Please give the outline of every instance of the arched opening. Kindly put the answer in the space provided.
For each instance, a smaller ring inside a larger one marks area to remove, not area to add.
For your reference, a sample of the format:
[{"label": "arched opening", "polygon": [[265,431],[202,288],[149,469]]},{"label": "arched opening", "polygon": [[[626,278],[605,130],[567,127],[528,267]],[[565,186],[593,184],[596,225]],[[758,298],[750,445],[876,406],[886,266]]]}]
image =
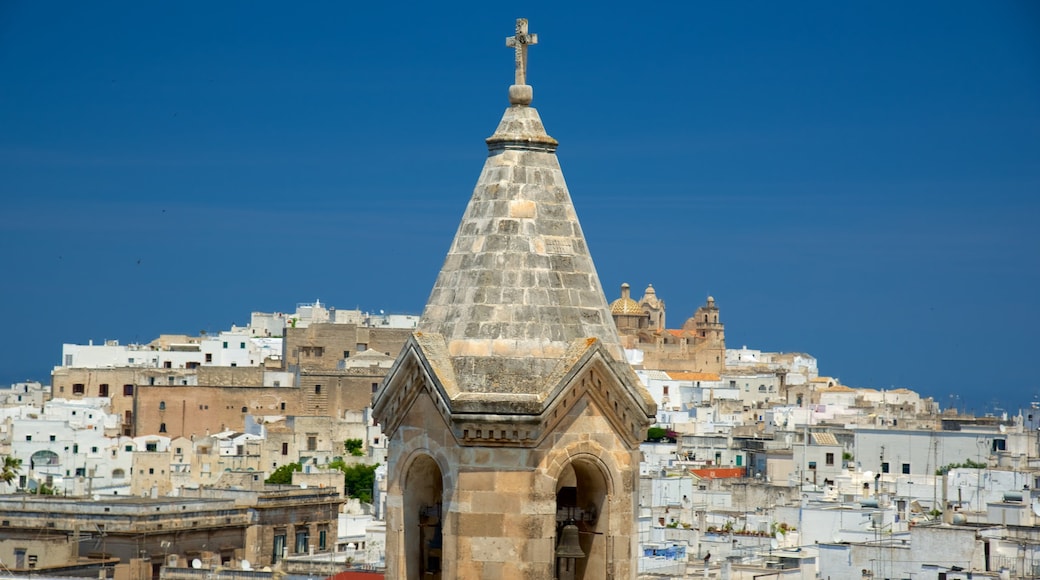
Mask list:
[{"label": "arched opening", "polygon": [[562,470],[557,482],[557,499],[556,522],[557,554],[561,552],[561,539],[565,539],[564,529],[569,523],[578,527],[578,543],[584,558],[558,558],[556,562],[556,578],[561,580],[580,579],[590,580],[608,577],[607,562],[607,545],[609,518],[609,487],[607,479],[600,465],[592,460],[578,457]]},{"label": "arched opening", "polygon": [[427,455],[420,455],[412,462],[403,478],[403,513],[405,560],[405,573],[402,577],[411,580],[439,580],[441,576],[441,553],[443,542],[442,509],[443,493],[443,479],[441,471],[435,460]]},{"label": "arched opening", "polygon": [[43,466],[57,466],[61,465],[60,456],[56,453],[49,450],[41,450],[32,454],[30,461],[30,469]]}]

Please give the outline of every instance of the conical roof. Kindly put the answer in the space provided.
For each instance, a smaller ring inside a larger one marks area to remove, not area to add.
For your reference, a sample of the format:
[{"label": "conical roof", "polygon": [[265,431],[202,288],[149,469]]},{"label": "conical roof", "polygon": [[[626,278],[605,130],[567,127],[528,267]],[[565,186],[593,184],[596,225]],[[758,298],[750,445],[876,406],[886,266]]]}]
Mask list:
[{"label": "conical roof", "polygon": [[531,87],[524,85],[510,86],[510,105],[493,135],[487,139],[489,154],[417,328],[419,332],[443,336],[460,391],[540,394],[548,386],[543,383],[563,361],[574,340],[596,338],[617,361],[624,361],[623,350],[555,152],[558,142],[547,134],[536,109],[530,107]]}]

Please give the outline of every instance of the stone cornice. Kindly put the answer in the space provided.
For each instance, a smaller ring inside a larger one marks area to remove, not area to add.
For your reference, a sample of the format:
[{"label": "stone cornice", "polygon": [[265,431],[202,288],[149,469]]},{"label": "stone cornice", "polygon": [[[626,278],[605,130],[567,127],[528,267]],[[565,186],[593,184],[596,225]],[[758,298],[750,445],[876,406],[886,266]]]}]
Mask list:
[{"label": "stone cornice", "polygon": [[655,420],[656,406],[628,365],[614,360],[596,339],[575,341],[554,372],[544,379],[552,387],[541,397],[529,394],[460,392],[454,384],[452,366],[441,336],[415,332],[409,340],[374,398],[373,413],[386,435],[392,437],[420,394],[426,393],[461,445],[516,447],[533,447],[565,420],[570,410],[585,399],[595,404],[629,446],[637,446],[644,437],[644,429]]}]

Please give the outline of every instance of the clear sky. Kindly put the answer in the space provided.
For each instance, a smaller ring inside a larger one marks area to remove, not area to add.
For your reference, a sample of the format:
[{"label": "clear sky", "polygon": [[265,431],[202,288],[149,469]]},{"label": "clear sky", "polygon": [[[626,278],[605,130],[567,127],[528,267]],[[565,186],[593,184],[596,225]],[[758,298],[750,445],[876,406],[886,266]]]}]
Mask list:
[{"label": "clear sky", "polygon": [[914,388],[948,406],[954,394],[970,409],[1013,408],[1040,394],[1035,362],[1040,344],[1040,2],[898,2],[508,3],[24,2],[6,1],[0,5],[0,293],[6,329],[0,336],[0,383],[48,378],[65,342],[111,339],[146,342],[162,333],[197,333],[248,323],[250,311],[286,311],[313,299],[344,308],[420,313],[486,156],[485,144],[506,106],[514,55],[503,45],[518,16],[528,17],[541,42],[530,50],[529,81],[547,131],[561,142],[558,155],[609,301],[629,281],[637,298],[649,282],[667,303],[669,326],[678,327],[710,293],[718,301],[730,346],[811,353],[823,372],[854,386]]}]

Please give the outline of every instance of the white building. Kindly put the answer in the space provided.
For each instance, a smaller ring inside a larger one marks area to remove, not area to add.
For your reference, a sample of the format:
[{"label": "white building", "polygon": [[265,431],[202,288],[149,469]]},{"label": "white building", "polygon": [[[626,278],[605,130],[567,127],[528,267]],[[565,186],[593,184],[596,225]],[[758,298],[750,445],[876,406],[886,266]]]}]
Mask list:
[{"label": "white building", "polygon": [[10,454],[23,462],[19,478],[10,485],[0,484],[12,492],[14,488],[35,490],[42,484],[59,493],[79,494],[128,492],[133,448],[128,449],[117,435],[120,418],[106,414],[102,408],[108,401],[104,399],[91,399],[76,401],[57,399],[42,408],[24,407],[6,410],[4,423],[0,427],[2,444]]}]

